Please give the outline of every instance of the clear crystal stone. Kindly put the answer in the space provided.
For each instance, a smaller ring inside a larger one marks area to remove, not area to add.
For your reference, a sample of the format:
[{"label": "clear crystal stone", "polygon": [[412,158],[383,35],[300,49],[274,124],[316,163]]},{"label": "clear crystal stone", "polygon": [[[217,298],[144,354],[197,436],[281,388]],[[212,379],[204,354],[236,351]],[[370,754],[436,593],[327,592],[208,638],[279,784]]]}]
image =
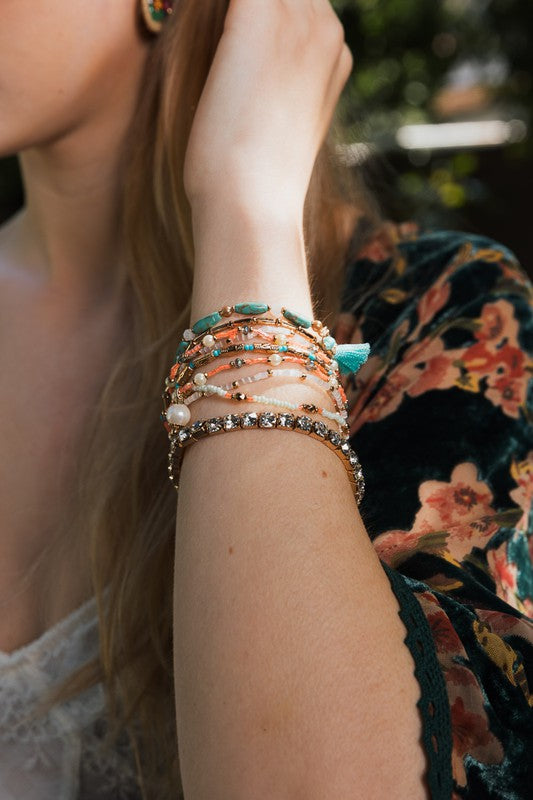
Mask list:
[{"label": "clear crystal stone", "polygon": [[315,433],[323,438],[327,437],[328,430],[327,426],[323,422],[319,421],[315,421],[313,425],[313,429],[314,433]]},{"label": "clear crystal stone", "polygon": [[229,414],[224,417],[224,426],[226,430],[231,430],[240,427],[240,416],[232,414]]},{"label": "clear crystal stone", "polygon": [[340,448],[344,455],[348,456],[351,451],[351,447],[348,440],[344,440],[341,445]]},{"label": "clear crystal stone", "polygon": [[244,428],[249,427],[253,427],[257,426],[258,420],[258,414],[255,412],[244,412],[241,417],[241,427]]},{"label": "clear crystal stone", "polygon": [[206,420],[205,425],[208,435],[219,431],[223,428],[224,424],[224,419],[221,417],[217,417]]},{"label": "clear crystal stone", "polygon": [[354,468],[359,462],[358,458],[356,454],[352,449],[348,455],[350,463]]},{"label": "clear crystal stone", "polygon": [[295,427],[305,431],[311,431],[313,424],[313,420],[309,416],[305,415],[297,416]]},{"label": "clear crystal stone", "polygon": [[262,412],[259,417],[259,427],[266,428],[272,428],[276,426],[276,415],[272,412],[268,411],[266,412]]},{"label": "clear crystal stone", "polygon": [[293,428],[295,423],[295,416],[292,414],[284,412],[278,414],[278,427]]},{"label": "clear crystal stone", "polygon": [[203,420],[199,420],[195,422],[189,427],[193,436],[196,435],[200,434],[205,433],[205,429],[204,422]]},{"label": "clear crystal stone", "polygon": [[329,429],[328,437],[330,442],[332,442],[336,447],[340,446],[341,442],[341,438],[340,434],[336,431],[332,429]]},{"label": "clear crystal stone", "polygon": [[186,441],[190,438],[191,438],[191,429],[189,428],[182,428],[182,429],[178,431],[177,437],[178,443],[182,443]]}]

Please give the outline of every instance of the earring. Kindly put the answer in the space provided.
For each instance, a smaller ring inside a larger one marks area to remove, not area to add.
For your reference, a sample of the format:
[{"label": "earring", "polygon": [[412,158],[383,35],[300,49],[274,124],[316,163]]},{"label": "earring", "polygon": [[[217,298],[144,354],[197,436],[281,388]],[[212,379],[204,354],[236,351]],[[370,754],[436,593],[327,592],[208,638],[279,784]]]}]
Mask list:
[{"label": "earring", "polygon": [[164,21],[172,14],[173,8],[173,0],[141,0],[141,8],[144,21],[149,31],[153,33],[159,33],[163,26]]}]

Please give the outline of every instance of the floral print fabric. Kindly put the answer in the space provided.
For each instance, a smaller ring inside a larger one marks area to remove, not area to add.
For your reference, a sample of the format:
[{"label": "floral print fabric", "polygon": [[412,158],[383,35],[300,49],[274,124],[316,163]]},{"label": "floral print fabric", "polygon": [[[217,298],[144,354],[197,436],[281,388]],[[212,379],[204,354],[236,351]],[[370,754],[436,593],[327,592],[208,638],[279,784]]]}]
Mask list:
[{"label": "floral print fabric", "polygon": [[[341,314],[333,332],[338,342],[371,343],[370,357],[358,372],[342,377],[350,408],[350,440],[363,466],[366,491],[359,511],[402,609],[416,602],[418,615],[401,615],[409,632],[430,641],[433,670],[441,670],[440,690],[421,685],[426,707],[446,703],[445,747],[428,756],[428,778],[433,800],[525,799],[533,796],[533,380],[533,285],[509,249],[487,238],[455,232],[419,230],[415,224],[389,225],[348,262]],[[408,641],[415,663],[423,657]],[[432,721],[421,707],[425,727]]]}]

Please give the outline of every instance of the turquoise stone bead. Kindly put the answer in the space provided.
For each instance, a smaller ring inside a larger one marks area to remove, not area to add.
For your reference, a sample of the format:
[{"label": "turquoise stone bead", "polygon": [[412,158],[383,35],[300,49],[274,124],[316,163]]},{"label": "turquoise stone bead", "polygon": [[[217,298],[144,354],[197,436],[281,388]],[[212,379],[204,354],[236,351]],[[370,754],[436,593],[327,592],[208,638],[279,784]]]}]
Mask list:
[{"label": "turquoise stone bead", "polygon": [[288,350],[288,346],[279,346],[278,351],[281,352],[287,352]]},{"label": "turquoise stone bead", "polygon": [[178,346],[177,350],[176,351],[176,360],[180,359],[179,358],[184,352],[186,348],[188,343],[186,341],[182,341]]},{"label": "turquoise stone bead", "polygon": [[218,356],[220,355],[221,351],[222,350],[217,349],[212,351],[213,356],[217,357]]},{"label": "turquoise stone bead", "polygon": [[316,361],[316,357],[315,355],[310,353],[308,356],[309,360]]},{"label": "turquoise stone bead", "polygon": [[326,349],[328,350],[332,350],[336,344],[336,340],[332,337],[330,336],[326,336],[323,340],[323,344]]},{"label": "turquoise stone bead", "polygon": [[254,349],[254,345],[250,344],[245,344],[244,349],[250,351]]},{"label": "turquoise stone bead", "polygon": [[192,331],[197,335],[204,332],[214,325],[215,325],[222,320],[222,316],[217,312],[215,312],[202,318],[195,323],[192,327]]},{"label": "turquoise stone bead", "polygon": [[246,315],[262,314],[269,310],[269,306],[266,304],[250,302],[240,303],[234,305],[234,311],[239,314]]},{"label": "turquoise stone bead", "polygon": [[189,367],[192,368],[196,367],[195,366],[195,362],[194,361],[190,361],[189,363]]},{"label": "turquoise stone bead", "polygon": [[287,309],[284,309],[283,314],[288,320],[294,324],[305,328],[309,328],[313,322],[300,315]]}]

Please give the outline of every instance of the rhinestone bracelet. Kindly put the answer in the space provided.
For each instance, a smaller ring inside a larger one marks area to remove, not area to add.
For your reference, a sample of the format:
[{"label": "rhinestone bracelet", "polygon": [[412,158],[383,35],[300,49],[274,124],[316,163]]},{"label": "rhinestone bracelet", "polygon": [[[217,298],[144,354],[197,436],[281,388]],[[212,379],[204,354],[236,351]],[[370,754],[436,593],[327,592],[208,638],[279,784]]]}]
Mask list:
[{"label": "rhinestone bracelet", "polygon": [[173,425],[169,426],[170,447],[168,457],[168,470],[170,479],[177,491],[179,487],[178,480],[184,449],[197,441],[215,435],[236,430],[247,430],[255,428],[266,430],[273,429],[288,430],[306,434],[324,443],[340,457],[345,467],[358,507],[364,495],[365,485],[362,469],[357,456],[350,444],[348,437],[341,436],[337,431],[330,429],[321,421],[315,421],[305,415],[296,416],[292,414],[283,412],[277,413],[267,411],[262,413],[246,412],[239,414],[231,414],[197,421],[190,426],[177,429]]}]

